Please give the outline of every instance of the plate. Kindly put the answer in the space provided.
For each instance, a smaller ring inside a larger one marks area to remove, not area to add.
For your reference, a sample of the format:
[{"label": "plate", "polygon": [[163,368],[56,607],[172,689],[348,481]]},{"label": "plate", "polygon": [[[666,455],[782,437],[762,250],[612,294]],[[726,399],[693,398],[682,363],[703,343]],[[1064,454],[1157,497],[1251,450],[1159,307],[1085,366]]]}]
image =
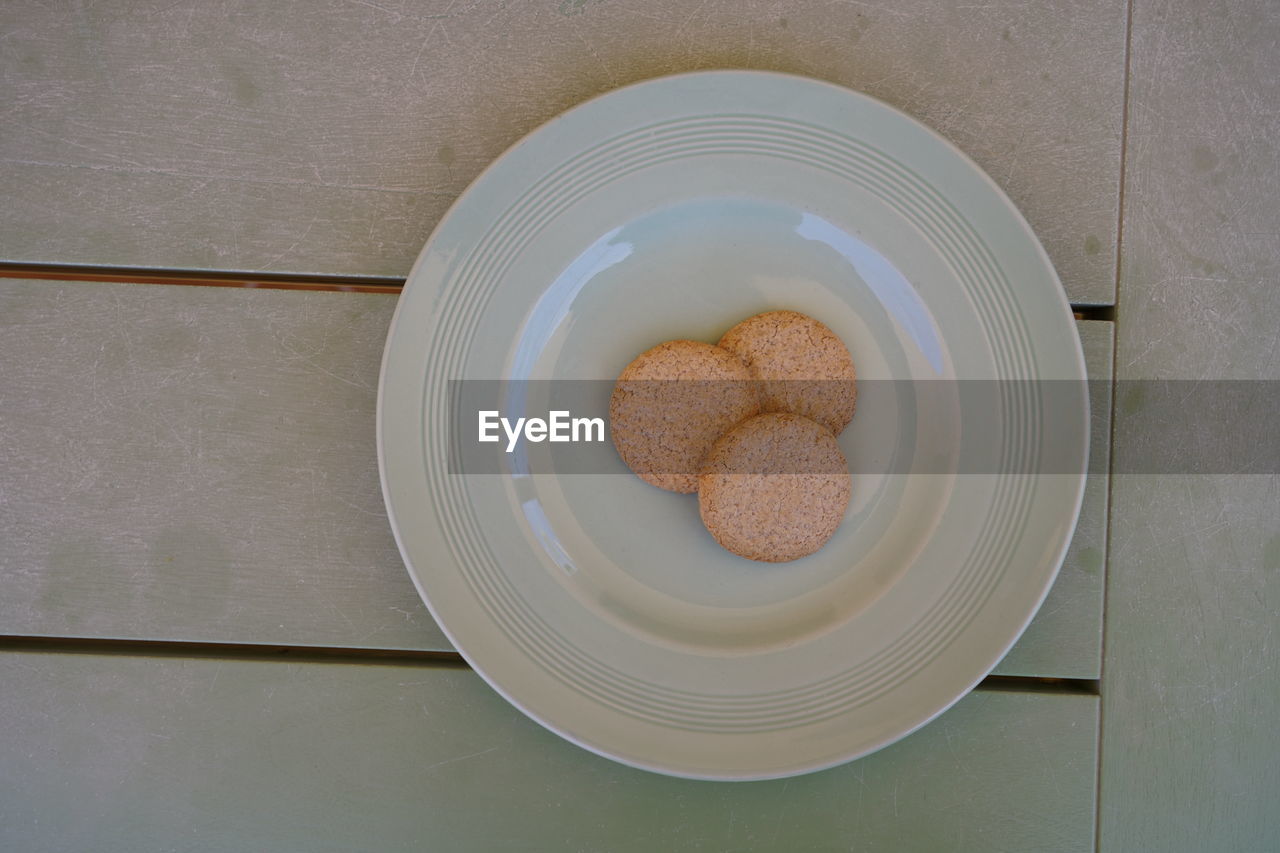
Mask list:
[{"label": "plate", "polygon": [[[1031,229],[996,185],[957,149],[915,120],[869,97],[820,81],[766,72],[724,71],[679,75],[625,87],[572,109],[517,143],[475,180],[435,230],[409,276],[389,332],[378,393],[378,454],[387,509],[407,569],[432,614],[467,661],[501,695],[548,729],[600,755],[650,771],[701,779],[764,779],[810,772],[863,756],[916,730],[958,700],[994,667],[1028,624],[1056,575],[1079,513],[1087,454],[1088,412],[1081,347],[1059,280]],[[840,439],[854,469],[853,501],[838,534],[816,555],[778,566],[744,561],[719,548],[699,523],[695,497],[662,492],[631,476],[611,451],[589,471],[530,467],[526,456],[500,473],[461,473],[451,462],[450,401],[458,380],[612,380],[637,353],[668,338],[715,339],[741,318],[779,307],[821,318],[851,347],[862,386],[857,417]],[[999,380],[1001,469],[966,473],[955,399],[914,389],[963,387],[963,380]],[[1040,472],[1034,461],[1050,443],[1067,466]],[[1076,389],[1064,408],[1061,387]]]}]

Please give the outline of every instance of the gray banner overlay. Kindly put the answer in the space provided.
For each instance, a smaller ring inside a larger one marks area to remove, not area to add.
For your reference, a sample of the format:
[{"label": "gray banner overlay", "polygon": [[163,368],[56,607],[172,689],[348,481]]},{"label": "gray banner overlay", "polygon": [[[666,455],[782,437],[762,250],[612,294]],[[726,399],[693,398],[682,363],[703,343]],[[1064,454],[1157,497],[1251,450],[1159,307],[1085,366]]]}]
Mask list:
[{"label": "gray banner overlay", "polygon": [[[1073,474],[1082,471],[1091,437],[1083,411],[1088,404],[1103,412],[1114,398],[1115,415],[1131,438],[1124,454],[1112,460],[1111,474],[1280,474],[1280,381],[1126,380],[1122,381],[942,380],[859,380],[855,418],[838,438],[852,474]],[[458,380],[450,383],[448,451],[450,473],[502,475],[539,474],[584,475],[625,473],[610,436],[609,402],[616,383],[596,380]],[[697,418],[697,402],[707,390],[707,380],[635,382],[668,387],[682,402],[671,418]],[[822,397],[824,382],[804,381],[793,387],[807,396]],[[1089,473],[1107,473],[1093,452]]]}]

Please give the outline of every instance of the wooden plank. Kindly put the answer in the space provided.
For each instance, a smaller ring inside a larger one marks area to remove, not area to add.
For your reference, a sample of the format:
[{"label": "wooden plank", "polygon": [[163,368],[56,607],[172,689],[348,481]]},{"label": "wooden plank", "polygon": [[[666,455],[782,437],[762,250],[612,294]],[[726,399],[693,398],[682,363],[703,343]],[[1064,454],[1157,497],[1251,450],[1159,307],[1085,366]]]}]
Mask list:
[{"label": "wooden plank", "polygon": [[127,4],[8,4],[0,13],[0,73],[6,97],[0,99],[0,160],[7,200],[0,212],[0,243],[5,259],[16,261],[402,276],[447,205],[496,155],[543,121],[594,95],[653,76],[704,68],[760,68],[814,76],[868,92],[938,128],[983,166],[1024,210],[1057,264],[1073,302],[1113,302],[1126,3],[1122,0],[1036,3],[1009,0],[960,6],[915,0],[895,4],[717,0],[701,3],[504,2],[356,3],[326,0],[299,14],[293,7],[240,0],[215,5],[149,0]]},{"label": "wooden plank", "polygon": [[381,352],[396,296],[103,283],[0,280],[0,531],[0,623],[6,633],[417,648],[448,648],[406,574],[383,510],[374,442],[376,388]]},{"label": "wooden plank", "polygon": [[624,767],[565,742],[524,717],[468,671],[402,667],[31,654],[1,656],[1,800],[0,846],[7,850],[183,851],[514,850],[823,850],[1092,851],[1097,697],[984,692],[973,694],[929,726],[886,750],[839,768],[789,780],[753,783],[709,783],[675,779]]},{"label": "wooden plank", "polygon": [[[1280,786],[1280,619],[1280,476],[1123,474],[1113,480],[1111,565],[1107,596],[1100,840],[1103,851],[1259,851],[1280,849],[1280,813],[1274,806]],[[1280,77],[1280,24],[1273,2],[1212,3],[1135,1],[1117,369],[1121,381],[1159,378],[1280,380],[1280,246],[1275,228],[1280,212],[1276,84]],[[1160,426],[1149,422],[1140,396],[1121,390],[1116,416],[1115,463],[1119,471],[1133,470]]]},{"label": "wooden plank", "polygon": [[[387,295],[0,279],[0,501],[0,630],[7,634],[440,650],[451,648],[413,590],[390,533],[378,483],[373,433],[376,386],[383,341],[396,298]],[[998,672],[1096,678],[1100,571],[1090,548],[1099,549],[1106,492],[1091,484],[1077,542],[1043,613]],[[1109,364],[1110,324],[1080,323],[1092,370]],[[1107,401],[1099,401],[1095,430],[1104,430]]]},{"label": "wooden plank", "polygon": [[1055,585],[1025,633],[996,668],[995,674],[1099,679],[1101,670],[1102,654],[1103,599],[1106,570],[1107,511],[1111,424],[1111,377],[1113,361],[1113,323],[1097,321],[1079,321],[1077,327],[1080,332],[1090,379],[1091,428],[1090,471],[1077,528]]}]

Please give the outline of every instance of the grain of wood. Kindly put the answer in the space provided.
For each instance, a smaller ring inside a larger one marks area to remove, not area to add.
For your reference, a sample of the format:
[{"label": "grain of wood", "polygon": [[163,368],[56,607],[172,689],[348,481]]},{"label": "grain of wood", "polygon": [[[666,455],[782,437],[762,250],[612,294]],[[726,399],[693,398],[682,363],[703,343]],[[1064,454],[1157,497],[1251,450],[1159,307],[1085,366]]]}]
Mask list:
[{"label": "grain of wood", "polygon": [[124,5],[12,3],[1,9],[0,167],[7,200],[0,212],[0,258],[26,262],[402,276],[448,205],[484,167],[520,137],[568,107],[625,84],[675,72],[724,67],[777,70],[829,80],[876,96],[933,126],[981,164],[1020,206],[1046,244],[1075,303],[1112,303],[1124,47],[1125,0],[1028,4],[1019,0],[957,5],[918,0],[892,4],[776,0],[626,3],[504,2],[369,3],[328,0],[305,8],[240,0],[215,5],[148,0]]},{"label": "grain of wood", "polygon": [[[1100,847],[1105,853],[1141,851],[1259,851],[1280,849],[1280,814],[1274,806],[1280,786],[1280,619],[1280,477],[1224,473],[1180,476],[1118,475],[1113,482],[1110,568],[1107,594]],[[1274,4],[1259,0],[1209,3],[1135,0],[1117,358],[1119,379],[1280,380],[1280,248],[1275,227],[1280,218],[1280,169],[1274,147],[1280,131],[1275,82],[1280,79],[1280,29]],[[1147,443],[1164,432],[1137,396],[1122,396],[1117,405],[1114,454],[1117,470],[1129,470],[1148,453]]]},{"label": "grain of wood", "polygon": [[1097,698],[990,692],[972,694],[933,723],[898,744],[849,765],[795,779],[753,783],[713,783],[678,780],[624,767],[565,742],[521,715],[470,672],[416,667],[278,663],[10,653],[0,656],[1,792],[0,848],[7,850],[186,851],[299,850],[325,851],[664,850],[933,850],[1073,853],[1092,850]]},{"label": "grain of wood", "polygon": [[404,570],[383,509],[374,444],[374,412],[379,360],[396,296],[155,285],[0,280],[0,509],[0,631],[19,634],[384,647],[446,648]]}]

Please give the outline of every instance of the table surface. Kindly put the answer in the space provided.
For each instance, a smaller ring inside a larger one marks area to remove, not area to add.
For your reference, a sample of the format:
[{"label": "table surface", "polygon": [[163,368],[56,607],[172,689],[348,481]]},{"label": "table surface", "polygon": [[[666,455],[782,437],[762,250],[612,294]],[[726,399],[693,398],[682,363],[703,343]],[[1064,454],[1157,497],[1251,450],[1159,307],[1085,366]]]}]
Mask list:
[{"label": "table surface", "polygon": [[[933,126],[981,164],[1023,210],[1054,261],[1076,314],[1091,378],[1280,379],[1280,160],[1280,10],[1265,1],[1152,0],[1022,3],[558,0],[327,0],[311,4],[134,0],[111,4],[5,3],[0,12],[0,586],[0,850],[689,850],[1262,851],[1280,849],[1280,667],[1280,477],[1121,473],[1091,475],[1079,526],[1059,579],[1030,628],[989,679],[934,723],[883,751],[835,769],[778,782],[707,784],[627,769],[566,743],[520,715],[466,667],[420,602],[389,533],[378,481],[373,433],[378,362],[401,280],[444,210],[491,159],[538,124],[590,96],[665,73],[715,67],[775,69],[825,79],[875,95]],[[1092,451],[1100,472],[1136,470],[1151,430],[1142,401],[1095,387]]]}]

